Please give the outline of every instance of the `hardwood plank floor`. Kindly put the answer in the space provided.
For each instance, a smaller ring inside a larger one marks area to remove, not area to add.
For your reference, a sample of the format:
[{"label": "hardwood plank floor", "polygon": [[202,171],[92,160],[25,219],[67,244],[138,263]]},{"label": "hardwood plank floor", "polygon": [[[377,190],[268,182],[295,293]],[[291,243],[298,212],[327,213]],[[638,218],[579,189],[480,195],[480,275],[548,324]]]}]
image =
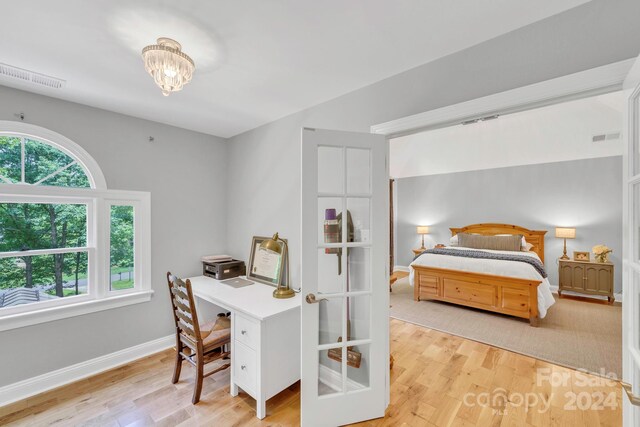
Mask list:
[{"label": "hardwood plank floor", "polygon": [[[395,362],[391,375],[391,401],[384,418],[357,424],[368,427],[391,426],[621,426],[621,387],[616,383],[608,384],[602,379],[479,343],[392,319],[391,324],[391,349]],[[193,406],[190,401],[193,388],[193,369],[185,365],[180,383],[174,385],[170,382],[174,358],[172,350],[167,350],[85,380],[0,408],[0,425],[57,426],[264,426],[299,426],[300,410],[299,383],[282,392],[267,402],[267,418],[261,421],[255,417],[255,401],[243,392],[235,399],[229,395],[229,370],[224,371],[205,379],[201,403]],[[601,410],[589,409],[599,402]]]}]

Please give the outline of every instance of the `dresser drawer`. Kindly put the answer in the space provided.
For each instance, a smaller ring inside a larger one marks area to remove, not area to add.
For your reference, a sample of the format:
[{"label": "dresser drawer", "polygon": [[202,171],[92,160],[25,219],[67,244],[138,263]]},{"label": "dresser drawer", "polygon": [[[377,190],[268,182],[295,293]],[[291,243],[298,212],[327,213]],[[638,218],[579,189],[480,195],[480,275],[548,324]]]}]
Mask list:
[{"label": "dresser drawer", "polygon": [[236,313],[234,321],[234,339],[239,342],[254,350],[258,348],[260,341],[260,328],[258,323],[251,319]]},{"label": "dresser drawer", "polygon": [[255,398],[255,393],[257,382],[257,367],[256,352],[241,343],[237,341],[234,341],[232,349],[232,363],[234,367],[234,382],[244,389],[247,393],[252,394]]}]

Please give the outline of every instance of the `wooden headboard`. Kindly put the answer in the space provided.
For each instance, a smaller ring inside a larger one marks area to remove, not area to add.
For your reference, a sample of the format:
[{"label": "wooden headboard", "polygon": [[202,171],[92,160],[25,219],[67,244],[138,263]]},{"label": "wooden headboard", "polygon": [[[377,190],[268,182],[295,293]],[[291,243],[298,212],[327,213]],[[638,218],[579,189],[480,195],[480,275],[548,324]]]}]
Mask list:
[{"label": "wooden headboard", "polygon": [[469,233],[474,233],[484,235],[513,234],[520,234],[524,236],[527,242],[533,245],[532,251],[538,255],[544,264],[544,238],[547,231],[531,230],[515,225],[495,223],[482,223],[470,225],[460,228],[450,228],[453,237],[460,232]]}]

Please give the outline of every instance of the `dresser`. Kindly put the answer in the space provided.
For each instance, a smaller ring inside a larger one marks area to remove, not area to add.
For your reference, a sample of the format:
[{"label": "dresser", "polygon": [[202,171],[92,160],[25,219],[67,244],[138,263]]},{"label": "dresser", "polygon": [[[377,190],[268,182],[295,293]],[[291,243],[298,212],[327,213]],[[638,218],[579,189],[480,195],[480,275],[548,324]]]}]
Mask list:
[{"label": "dresser", "polygon": [[272,295],[274,287],[258,283],[237,288],[232,287],[210,277],[201,276],[190,278],[199,316],[202,319],[211,318],[221,311],[231,311],[231,369],[230,392],[232,396],[237,396],[239,387],[256,400],[256,416],[261,419],[266,416],[266,401],[300,379],[300,311],[301,299],[299,293],[288,299],[275,299]]},{"label": "dresser", "polygon": [[608,262],[604,263],[568,260],[559,260],[559,286],[558,293],[561,297],[563,291],[570,291],[584,294],[606,296],[611,305],[614,301],[614,265]]}]

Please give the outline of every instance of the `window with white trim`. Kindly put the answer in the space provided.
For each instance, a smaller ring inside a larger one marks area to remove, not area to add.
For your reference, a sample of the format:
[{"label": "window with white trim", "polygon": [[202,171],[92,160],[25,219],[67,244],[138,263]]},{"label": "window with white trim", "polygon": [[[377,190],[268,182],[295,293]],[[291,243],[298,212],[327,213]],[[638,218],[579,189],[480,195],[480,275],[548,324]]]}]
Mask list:
[{"label": "window with white trim", "polygon": [[93,159],[78,145],[60,135],[39,127],[20,123],[0,121],[0,330],[8,329],[147,300],[150,296],[150,193],[107,190],[102,173]]}]

